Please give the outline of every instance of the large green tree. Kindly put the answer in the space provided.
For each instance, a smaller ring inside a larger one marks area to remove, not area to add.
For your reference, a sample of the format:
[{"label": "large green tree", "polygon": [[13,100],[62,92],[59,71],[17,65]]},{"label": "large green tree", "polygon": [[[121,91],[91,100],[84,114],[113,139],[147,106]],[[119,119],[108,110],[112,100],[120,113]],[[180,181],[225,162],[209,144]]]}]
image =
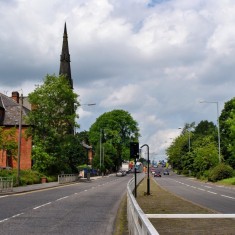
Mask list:
[{"label": "large green tree", "polygon": [[223,155],[225,161],[229,164],[234,168],[235,168],[235,143],[234,139],[235,135],[235,98],[232,98],[232,99],[225,103],[224,108],[222,111],[219,119],[220,123],[220,127],[221,145],[221,151]]},{"label": "large green tree", "polygon": [[139,135],[140,137],[139,131],[138,124],[127,111],[121,110],[112,110],[114,111],[107,112],[101,115],[91,127],[89,133],[90,138],[89,139],[93,146],[95,146],[95,153],[97,160],[102,150],[101,146],[107,148],[108,152],[104,149],[107,159],[111,160],[115,170],[117,170],[121,164],[122,160],[126,160],[129,159],[130,153],[129,149],[130,141],[138,141]]},{"label": "large green tree", "polygon": [[167,150],[168,160],[173,166],[177,170],[186,173],[192,172],[190,173],[194,175],[201,176],[205,173],[204,172],[217,165],[219,160],[218,157],[218,145],[216,137],[217,127],[211,122],[206,121],[202,121],[195,127],[195,123],[189,124],[185,124],[185,126],[182,130],[181,135],[177,137]]},{"label": "large green tree", "polygon": [[33,151],[32,155],[34,166],[37,169],[46,173],[53,174],[63,171],[69,171],[71,168],[71,161],[69,152],[70,144],[74,137],[72,131],[76,126],[75,120],[76,116],[76,110],[79,105],[77,98],[77,94],[74,93],[64,75],[57,77],[54,75],[47,75],[44,80],[44,83],[36,88],[33,92],[29,94],[29,101],[32,105],[32,110],[29,115],[27,121],[31,125],[30,132],[33,138]]}]

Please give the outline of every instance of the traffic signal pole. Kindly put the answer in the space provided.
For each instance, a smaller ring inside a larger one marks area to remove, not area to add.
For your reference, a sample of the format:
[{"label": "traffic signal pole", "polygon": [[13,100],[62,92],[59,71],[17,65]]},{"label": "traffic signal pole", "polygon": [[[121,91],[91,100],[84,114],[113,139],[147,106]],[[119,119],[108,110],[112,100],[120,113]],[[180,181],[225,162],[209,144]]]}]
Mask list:
[{"label": "traffic signal pole", "polygon": [[130,142],[130,157],[135,159],[135,163],[134,172],[135,182],[134,193],[135,199],[137,196],[137,177],[136,164],[137,160],[139,157],[139,143],[137,142]]},{"label": "traffic signal pole", "polygon": [[145,144],[141,146],[141,148],[145,146],[147,147],[147,160],[148,158],[147,162],[148,160],[147,166],[148,164],[147,178],[147,195],[150,195],[150,184],[149,169],[149,146],[146,144]]}]

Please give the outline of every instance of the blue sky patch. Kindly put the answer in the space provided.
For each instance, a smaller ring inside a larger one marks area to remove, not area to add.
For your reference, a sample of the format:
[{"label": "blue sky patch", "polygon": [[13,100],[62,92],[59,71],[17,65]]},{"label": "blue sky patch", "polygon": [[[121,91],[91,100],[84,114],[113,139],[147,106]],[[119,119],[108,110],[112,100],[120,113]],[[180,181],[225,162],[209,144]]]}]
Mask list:
[{"label": "blue sky patch", "polygon": [[170,0],[150,0],[150,1],[147,6],[150,7],[155,7],[155,5],[163,3],[168,1]]}]

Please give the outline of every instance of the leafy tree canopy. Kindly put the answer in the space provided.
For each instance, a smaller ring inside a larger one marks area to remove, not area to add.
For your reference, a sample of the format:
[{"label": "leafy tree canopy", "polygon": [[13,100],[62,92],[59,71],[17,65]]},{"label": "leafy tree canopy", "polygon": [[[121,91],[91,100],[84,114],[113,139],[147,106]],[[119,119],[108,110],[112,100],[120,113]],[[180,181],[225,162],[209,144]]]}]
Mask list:
[{"label": "leafy tree canopy", "polygon": [[53,174],[58,172],[67,170],[71,167],[69,163],[70,162],[69,151],[64,151],[65,147],[68,150],[70,141],[73,136],[73,128],[77,126],[75,122],[76,114],[76,110],[79,105],[76,94],[71,89],[69,83],[64,75],[57,77],[54,75],[47,75],[44,80],[44,83],[36,88],[28,97],[29,101],[32,105],[32,110],[29,114],[27,121],[31,126],[29,132],[33,137],[34,146],[32,155],[34,163],[34,167],[41,171]]},{"label": "leafy tree canopy", "polygon": [[235,135],[235,97],[225,103],[224,108],[222,111],[219,119],[220,123],[221,148],[222,154],[224,157],[225,161],[229,164],[234,168],[235,168],[235,143],[234,139]]},{"label": "leafy tree canopy", "polygon": [[89,138],[93,146],[95,146],[95,150],[97,159],[100,153],[100,146],[101,148],[100,142],[102,142],[102,146],[104,144],[109,151],[106,155],[111,159],[116,170],[119,167],[123,159],[129,159],[130,154],[129,147],[130,141],[138,141],[139,136],[140,136],[137,122],[135,121],[127,111],[121,110],[112,110],[114,111],[107,112],[101,115],[91,127],[89,133]]}]

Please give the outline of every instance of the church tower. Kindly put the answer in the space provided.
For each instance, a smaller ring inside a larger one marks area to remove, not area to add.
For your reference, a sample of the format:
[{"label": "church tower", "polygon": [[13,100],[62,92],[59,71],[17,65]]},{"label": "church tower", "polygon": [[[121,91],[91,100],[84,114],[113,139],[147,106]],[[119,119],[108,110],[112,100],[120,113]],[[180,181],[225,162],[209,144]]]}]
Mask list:
[{"label": "church tower", "polygon": [[66,75],[66,76],[71,87],[73,90],[73,81],[71,77],[70,59],[69,48],[68,44],[68,40],[66,24],[65,22],[63,38],[62,50],[60,58],[60,69],[59,73],[60,75],[62,74]]}]

